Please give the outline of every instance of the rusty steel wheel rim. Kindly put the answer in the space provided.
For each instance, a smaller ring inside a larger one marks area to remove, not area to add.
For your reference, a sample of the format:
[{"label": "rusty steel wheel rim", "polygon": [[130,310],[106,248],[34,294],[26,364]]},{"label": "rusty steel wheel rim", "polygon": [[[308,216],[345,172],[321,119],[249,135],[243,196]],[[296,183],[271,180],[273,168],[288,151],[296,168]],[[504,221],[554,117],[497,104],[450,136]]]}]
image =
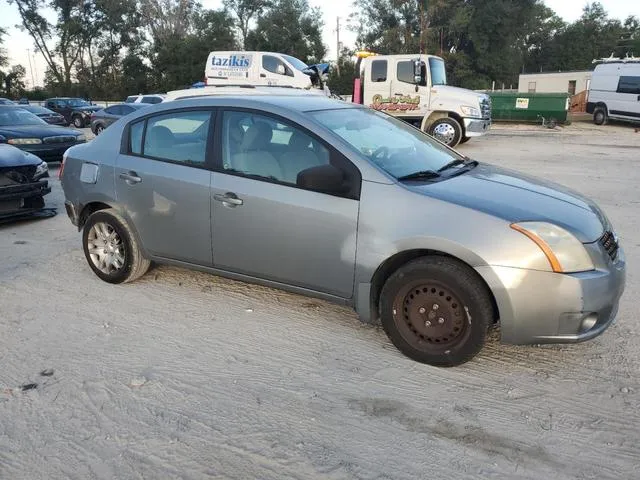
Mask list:
[{"label": "rusty steel wheel rim", "polygon": [[412,283],[402,288],[397,294],[394,300],[393,307],[394,322],[402,336],[408,343],[422,351],[430,353],[445,353],[452,347],[466,340],[470,332],[471,318],[466,307],[461,302],[458,294],[452,289],[440,283],[420,281]]}]

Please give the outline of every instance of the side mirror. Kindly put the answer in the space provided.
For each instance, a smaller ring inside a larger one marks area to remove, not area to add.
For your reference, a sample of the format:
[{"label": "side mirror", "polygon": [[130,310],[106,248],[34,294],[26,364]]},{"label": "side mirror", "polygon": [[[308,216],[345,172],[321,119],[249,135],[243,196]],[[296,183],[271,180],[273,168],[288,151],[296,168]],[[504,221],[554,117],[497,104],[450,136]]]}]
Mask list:
[{"label": "side mirror", "polygon": [[422,76],[420,75],[415,75],[414,78],[414,82],[417,86],[418,85],[422,82]]},{"label": "side mirror", "polygon": [[414,66],[414,77],[416,77],[421,78],[422,72],[422,63],[420,60],[416,60],[413,62]]},{"label": "side mirror", "polygon": [[276,73],[280,75],[284,75],[286,74],[286,70],[284,65],[282,64],[278,64],[278,65],[276,68]]},{"label": "side mirror", "polygon": [[298,173],[296,185],[300,187],[319,192],[331,194],[336,194],[345,193],[349,190],[349,186],[345,180],[343,172],[339,169],[330,164],[326,164],[306,169]]}]

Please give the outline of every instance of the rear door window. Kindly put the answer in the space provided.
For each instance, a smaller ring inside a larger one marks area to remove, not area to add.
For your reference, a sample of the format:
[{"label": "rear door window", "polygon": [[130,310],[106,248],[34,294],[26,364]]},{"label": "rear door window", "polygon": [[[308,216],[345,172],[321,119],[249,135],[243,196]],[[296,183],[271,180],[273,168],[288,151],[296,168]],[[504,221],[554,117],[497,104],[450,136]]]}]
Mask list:
[{"label": "rear door window", "polygon": [[387,79],[387,60],[376,60],[371,62],[371,82],[385,82]]},{"label": "rear door window", "polygon": [[144,103],[154,104],[161,103],[161,98],[154,96],[147,96],[143,97],[141,102]]},{"label": "rear door window", "polygon": [[185,112],[175,112],[148,118],[143,141],[142,155],[163,160],[191,165],[204,165],[205,161],[208,135],[212,112],[208,111],[189,111]]}]

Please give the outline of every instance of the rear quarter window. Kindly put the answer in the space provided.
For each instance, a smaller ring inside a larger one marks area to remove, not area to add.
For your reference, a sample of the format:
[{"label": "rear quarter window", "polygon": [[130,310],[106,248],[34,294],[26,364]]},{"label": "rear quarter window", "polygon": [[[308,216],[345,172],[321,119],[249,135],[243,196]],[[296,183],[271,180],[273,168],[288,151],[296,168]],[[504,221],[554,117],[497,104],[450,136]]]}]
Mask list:
[{"label": "rear quarter window", "polygon": [[130,152],[134,154],[141,155],[142,153],[142,140],[144,128],[144,120],[139,122],[135,123],[130,126],[130,139],[129,144],[130,148]]}]

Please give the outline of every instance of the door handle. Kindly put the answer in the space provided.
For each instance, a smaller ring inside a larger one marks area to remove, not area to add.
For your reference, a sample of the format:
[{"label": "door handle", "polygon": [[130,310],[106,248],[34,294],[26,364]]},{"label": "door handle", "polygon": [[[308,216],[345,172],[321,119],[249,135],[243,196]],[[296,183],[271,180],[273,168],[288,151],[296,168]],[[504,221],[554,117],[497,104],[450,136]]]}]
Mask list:
[{"label": "door handle", "polygon": [[238,206],[243,205],[243,200],[239,198],[232,192],[229,192],[225,194],[214,194],[214,199],[223,203],[229,206]]},{"label": "door handle", "polygon": [[137,184],[142,182],[142,178],[138,176],[136,172],[132,171],[131,171],[124,173],[119,174],[119,178],[125,180],[129,185]]},{"label": "door handle", "polygon": [[265,78],[266,78],[266,74],[264,73],[260,73],[260,77]]}]

